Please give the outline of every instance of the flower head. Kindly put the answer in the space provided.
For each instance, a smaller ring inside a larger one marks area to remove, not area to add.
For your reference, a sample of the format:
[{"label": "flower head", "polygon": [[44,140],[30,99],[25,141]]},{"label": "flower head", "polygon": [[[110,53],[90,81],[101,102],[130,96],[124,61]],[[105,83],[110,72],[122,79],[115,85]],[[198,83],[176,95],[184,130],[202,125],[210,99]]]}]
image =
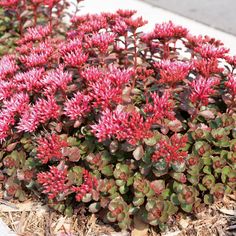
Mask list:
[{"label": "flower head", "polygon": [[60,136],[58,136],[54,134],[50,135],[45,136],[47,137],[39,137],[37,140],[38,147],[37,148],[37,155],[36,157],[44,164],[49,163],[47,162],[53,159],[59,160],[63,158],[62,150],[63,148],[68,146],[67,142],[63,140],[61,140]]},{"label": "flower head", "polygon": [[144,108],[144,112],[147,113],[147,117],[146,122],[150,123],[151,125],[160,123],[162,120],[163,119],[167,119],[165,118],[172,120],[175,118],[173,110],[174,109],[174,105],[172,101],[170,99],[170,93],[166,91],[165,91],[162,96],[160,96],[156,93],[152,93],[151,95],[152,103],[148,101],[147,101],[145,106]]},{"label": "flower head", "polygon": [[225,85],[232,94],[234,96],[236,96],[236,76],[230,75],[228,81],[225,82]]},{"label": "flower head", "polygon": [[183,81],[187,76],[192,66],[189,62],[176,61],[164,60],[163,61],[157,62],[154,65],[156,69],[157,67],[160,71],[160,73],[161,79],[158,81],[161,83],[175,83]]},{"label": "flower head", "polygon": [[202,44],[194,49],[195,51],[196,52],[200,54],[203,58],[210,58],[208,59],[215,58],[224,58],[225,56],[229,51],[230,50],[223,47],[218,47],[214,45],[210,44]]},{"label": "flower head", "polygon": [[59,195],[68,193],[69,189],[69,187],[67,183],[68,181],[67,175],[68,173],[66,168],[62,170],[61,170],[55,166],[50,166],[50,170],[47,172],[42,172],[37,174],[37,180],[43,187],[43,193],[44,193],[48,194],[48,198],[50,199],[54,199],[55,198]]},{"label": "flower head", "polygon": [[161,159],[162,157],[167,163],[176,162],[181,162],[186,158],[188,153],[185,151],[181,151],[183,150],[181,149],[185,147],[188,140],[187,136],[181,136],[175,133],[169,140],[164,140],[164,139],[159,141],[156,148],[157,149],[154,153],[152,157],[152,160],[155,162]]},{"label": "flower head", "polygon": [[91,99],[91,97],[80,92],[77,92],[72,99],[68,100],[64,105],[64,110],[66,115],[70,117],[70,119],[75,120],[78,118],[83,117],[85,117],[91,109],[90,103]]},{"label": "flower head", "polygon": [[150,125],[147,123],[145,123],[143,117],[137,111],[127,112],[117,108],[116,110],[112,111],[108,109],[104,110],[98,124],[91,125],[92,131],[99,140],[100,142],[113,137],[117,138],[119,140],[127,140],[131,144],[135,144],[139,141],[145,138],[150,137]]},{"label": "flower head", "polygon": [[52,31],[52,29],[50,25],[43,26],[39,25],[39,26],[28,28],[26,32],[23,36],[18,42],[20,45],[24,44],[28,42],[41,41],[47,37]]},{"label": "flower head", "polygon": [[143,40],[147,42],[154,39],[167,40],[171,38],[181,38],[186,36],[188,32],[188,30],[187,29],[180,26],[177,26],[172,23],[172,21],[171,21],[164,23],[160,24],[156,24],[153,32],[146,34],[142,37]]},{"label": "flower head", "polygon": [[0,61],[0,80],[2,79],[6,79],[7,76],[11,76],[17,71],[18,67],[16,63],[15,57],[11,55],[6,55],[2,57]]},{"label": "flower head", "polygon": [[94,47],[99,49],[98,50],[102,53],[107,53],[108,49],[109,46],[113,44],[116,36],[114,33],[103,32],[105,33],[96,33],[92,34],[92,36],[87,38],[86,40],[90,48]]},{"label": "flower head", "polygon": [[27,109],[23,114],[21,118],[17,127],[19,131],[22,131],[31,132],[35,131],[39,124],[42,123],[42,124],[49,120],[54,118],[54,119],[58,118],[59,114],[60,108],[57,104],[54,97],[48,95],[47,99],[38,99],[35,104]]},{"label": "flower head", "polygon": [[90,174],[86,169],[83,169],[83,173],[82,171],[83,177],[83,183],[79,186],[73,186],[72,185],[71,190],[76,193],[76,197],[75,197],[77,201],[81,201],[84,196],[88,193],[91,193],[92,190],[96,188],[98,184],[97,179]]},{"label": "flower head", "polygon": [[218,78],[212,78],[206,79],[202,77],[198,77],[200,78],[193,80],[191,84],[190,85],[191,89],[190,100],[192,103],[200,103],[200,101],[203,105],[207,105],[209,97],[215,93],[215,91],[213,87],[219,84],[220,83],[220,79]]}]

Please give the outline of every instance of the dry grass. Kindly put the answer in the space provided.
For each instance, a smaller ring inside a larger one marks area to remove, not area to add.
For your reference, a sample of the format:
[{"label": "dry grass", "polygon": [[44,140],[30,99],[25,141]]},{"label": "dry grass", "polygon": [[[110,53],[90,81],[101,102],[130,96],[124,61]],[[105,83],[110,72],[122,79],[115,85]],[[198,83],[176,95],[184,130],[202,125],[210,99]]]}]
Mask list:
[{"label": "dry grass", "polygon": [[[107,235],[118,236],[127,236],[131,234],[126,231],[117,233],[111,226],[105,225],[98,221],[95,215],[86,216],[83,209],[78,213],[78,217],[75,216],[70,218],[61,215],[49,209],[47,206],[43,205],[39,202],[33,201],[29,201],[22,203],[11,203],[1,200],[0,203],[0,217],[18,236],[103,236]],[[172,222],[172,226],[164,233],[161,234],[155,231],[155,228],[149,228],[148,233],[145,230],[145,235],[156,236],[236,236],[236,194],[224,198],[222,202],[217,203],[197,215],[195,220],[188,217],[177,222]]]}]

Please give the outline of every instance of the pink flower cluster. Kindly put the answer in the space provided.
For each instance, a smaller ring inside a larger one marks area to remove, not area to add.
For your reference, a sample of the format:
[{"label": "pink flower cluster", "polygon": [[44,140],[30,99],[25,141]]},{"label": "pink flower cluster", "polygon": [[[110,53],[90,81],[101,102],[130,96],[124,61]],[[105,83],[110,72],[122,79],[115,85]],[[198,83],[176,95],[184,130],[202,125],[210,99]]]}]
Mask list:
[{"label": "pink flower cluster", "polygon": [[144,111],[147,115],[147,123],[151,124],[157,124],[161,123],[162,119],[167,119],[172,120],[175,118],[174,111],[173,113],[174,105],[172,101],[171,103],[171,97],[169,92],[165,91],[162,96],[160,96],[156,93],[152,93],[151,95],[152,103],[148,101],[147,100],[146,104],[144,108]]},{"label": "pink flower cluster", "polygon": [[20,94],[15,94],[9,99],[11,100],[4,100],[2,108],[0,111],[0,143],[3,142],[8,135],[11,130],[11,125],[12,127],[15,123],[15,116],[20,115],[27,109],[28,104],[29,100],[29,96],[28,95],[23,93],[18,93]]},{"label": "pink flower cluster", "polygon": [[69,192],[70,188],[70,187],[68,184],[68,177],[67,179],[68,172],[66,168],[65,168],[62,170],[61,170],[55,166],[50,166],[50,170],[47,172],[42,172],[37,174],[37,179],[38,183],[42,184],[43,188],[43,193],[44,193],[48,194],[48,198],[50,199],[54,199],[55,198],[61,194],[66,194]]},{"label": "pink flower cluster", "polygon": [[91,108],[90,104],[91,98],[91,97],[87,95],[80,92],[77,92],[72,99],[68,100],[64,105],[64,112],[71,120],[75,120],[78,118],[84,117],[90,112]]},{"label": "pink flower cluster", "polygon": [[159,82],[162,83],[167,83],[174,84],[180,82],[181,82],[186,78],[189,73],[192,66],[189,62],[175,61],[166,60],[162,60],[162,61],[154,63],[155,68],[159,69],[160,73],[160,78]]},{"label": "pink flower cluster", "polygon": [[220,79],[218,78],[211,78],[207,79],[202,77],[199,77],[191,82],[190,86],[191,88],[190,101],[195,104],[196,103],[200,104],[207,105],[209,101],[209,97],[215,93],[217,91],[213,89],[213,86],[215,86],[219,85],[220,81]]},{"label": "pink flower cluster", "polygon": [[128,112],[124,111],[118,108],[112,112],[108,109],[103,111],[100,119],[98,124],[91,126],[93,132],[100,142],[113,137],[119,140],[127,140],[131,144],[135,144],[142,139],[150,137],[150,124],[144,122],[144,118],[140,114],[140,113],[136,111]]},{"label": "pink flower cluster", "polygon": [[77,201],[81,201],[84,196],[88,193],[92,193],[90,192],[97,187],[98,183],[97,179],[90,174],[88,170],[85,169],[84,168],[82,173],[83,175],[83,183],[79,186],[73,186],[72,185],[71,190],[76,193],[76,197],[75,197]]},{"label": "pink flower cluster", "polygon": [[9,8],[15,8],[17,5],[19,1],[20,0],[1,0],[0,3],[1,8],[2,7]]},{"label": "pink flower cluster", "polygon": [[236,96],[236,76],[232,75],[230,75],[228,79],[229,80],[225,82],[225,85],[232,94],[234,96]]},{"label": "pink flower cluster", "polygon": [[18,67],[16,63],[15,57],[12,55],[5,55],[7,56],[3,56],[0,61],[0,80],[2,80],[6,78],[7,77],[11,76],[17,71]]},{"label": "pink flower cluster", "polygon": [[48,161],[55,159],[55,160],[59,160],[63,158],[63,156],[62,152],[63,148],[68,146],[67,142],[65,140],[61,140],[60,136],[53,134],[52,135],[48,135],[45,137],[39,137],[37,140],[38,147],[37,148],[37,158],[44,164],[48,163]]},{"label": "pink flower cluster", "polygon": [[65,196],[73,192],[76,193],[76,199],[77,201],[81,201],[84,196],[88,193],[89,193],[93,192],[91,191],[96,188],[98,183],[96,178],[91,175],[86,169],[83,169],[82,174],[82,184],[79,186],[75,186],[70,184],[68,177],[68,173],[67,166],[64,166],[62,169],[58,167],[54,166],[50,166],[50,170],[47,172],[42,172],[37,174],[37,179],[38,183],[42,184],[43,189],[43,193],[47,194],[49,199],[54,199],[58,197],[63,194]]},{"label": "pink flower cluster", "polygon": [[18,130],[21,131],[27,132],[31,132],[35,131],[40,124],[44,124],[47,121],[51,119],[57,119],[59,115],[60,109],[60,108],[56,102],[55,98],[52,96],[47,96],[47,98],[45,99],[41,98],[37,100],[35,104],[32,106],[29,105],[27,110],[24,111],[17,127]]},{"label": "pink flower cluster", "polygon": [[172,21],[168,21],[170,22],[160,24],[156,24],[154,29],[153,32],[146,34],[142,39],[146,42],[155,39],[160,39],[160,40],[164,39],[166,40],[170,38],[181,38],[186,36],[188,32],[188,30],[187,29],[180,26],[178,26],[174,25]]},{"label": "pink flower cluster", "polygon": [[112,107],[114,105],[121,103],[122,99],[122,92],[126,85],[128,85],[131,80],[132,70],[122,70],[114,66],[109,66],[108,70],[106,71],[93,67],[91,67],[81,72],[82,76],[85,80],[88,87],[89,95],[92,99],[92,103],[94,107],[102,107],[103,109]]},{"label": "pink flower cluster", "polygon": [[184,161],[188,154],[188,152],[184,151],[181,149],[185,147],[188,140],[187,136],[182,136],[182,137],[175,133],[176,134],[172,135],[170,139],[168,140],[163,139],[158,142],[156,149],[157,149],[152,156],[152,161],[156,162],[161,159],[163,158],[166,162],[170,164],[174,162],[180,162]]},{"label": "pink flower cluster", "polygon": [[113,44],[116,37],[117,36],[113,33],[109,33],[105,32],[103,33],[96,33],[86,39],[87,42],[89,47],[92,48],[97,48],[100,52],[104,54],[107,53],[108,49],[109,46]]}]

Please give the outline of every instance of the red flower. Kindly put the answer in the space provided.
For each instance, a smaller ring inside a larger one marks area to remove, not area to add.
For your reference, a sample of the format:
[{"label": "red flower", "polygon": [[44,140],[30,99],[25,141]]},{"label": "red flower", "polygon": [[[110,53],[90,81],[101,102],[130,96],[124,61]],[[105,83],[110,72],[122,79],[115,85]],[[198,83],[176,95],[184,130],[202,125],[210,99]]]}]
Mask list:
[{"label": "red flower", "polygon": [[93,132],[100,142],[105,140],[105,139],[114,137],[120,140],[127,140],[131,144],[135,144],[142,139],[150,137],[151,132],[150,131],[150,124],[144,122],[143,117],[136,111],[126,112],[119,108],[115,109],[117,110],[111,111],[108,109],[104,110],[98,124],[91,126]]},{"label": "red flower", "polygon": [[128,10],[118,9],[116,12],[117,14],[124,18],[129,18],[135,14],[136,13],[138,12],[135,10]]},{"label": "red flower", "polygon": [[87,113],[91,110],[91,106],[89,104],[91,100],[91,97],[82,93],[78,92],[77,92],[72,99],[68,100],[64,105],[64,110],[66,115],[70,117],[70,119],[75,120],[79,117],[83,117],[87,115]]},{"label": "red flower", "polygon": [[75,67],[80,67],[87,61],[88,57],[88,55],[83,52],[82,49],[78,49],[71,51],[66,53],[66,54],[63,55],[63,59],[66,65],[69,65]]},{"label": "red flower", "polygon": [[14,117],[5,110],[0,113],[0,143],[1,143],[8,137],[8,133],[10,129],[10,126],[14,124],[15,122]]},{"label": "red flower", "polygon": [[74,38],[67,41],[68,42],[63,42],[60,46],[59,50],[62,55],[65,55],[67,53],[71,53],[69,52],[74,51],[81,50],[82,48],[82,42],[80,38]]},{"label": "red flower", "polygon": [[148,77],[153,75],[154,74],[154,70],[150,69],[148,69],[145,67],[139,67],[136,69],[136,73],[139,79],[144,80],[146,80]]},{"label": "red flower", "polygon": [[28,94],[22,93],[16,93],[8,100],[4,100],[3,103],[2,107],[5,108],[5,111],[10,114],[14,117],[15,114],[16,116],[16,113],[21,114],[25,112],[25,111],[28,107],[29,102],[29,98]]},{"label": "red flower", "polygon": [[20,91],[25,90],[28,92],[39,92],[42,87],[42,77],[44,72],[45,72],[43,68],[38,69],[34,68],[26,72],[22,72],[18,73],[14,76],[13,80],[17,85],[17,89]]},{"label": "red flower", "polygon": [[52,29],[50,25],[44,26],[40,25],[35,27],[29,28],[28,28],[26,32],[22,38],[17,42],[20,44],[25,44],[26,42],[35,41],[41,41],[47,37],[48,36],[49,36],[52,31]]},{"label": "red flower", "polygon": [[44,193],[48,194],[48,198],[51,199],[53,199],[57,197],[58,195],[63,194],[67,194],[69,190],[69,187],[67,183],[68,181],[67,175],[68,173],[66,168],[62,170],[60,170],[56,167],[54,166],[50,166],[50,170],[47,172],[42,172],[37,174],[37,180],[43,187],[43,193]]},{"label": "red flower", "polygon": [[13,94],[13,92],[15,88],[15,83],[14,85],[13,81],[5,81],[1,80],[3,81],[0,80],[0,101],[6,100],[6,99],[10,98]]},{"label": "red flower", "polygon": [[95,33],[90,37],[86,38],[87,44],[88,42],[89,47],[94,48],[92,47],[98,48],[101,53],[107,53],[109,45],[113,45],[116,35],[113,33],[109,33],[105,32],[103,33]]},{"label": "red flower", "polygon": [[16,63],[15,57],[11,55],[5,55],[7,56],[3,56],[0,61],[0,80],[2,79],[6,79],[7,76],[11,76],[17,71],[18,67]]},{"label": "red flower", "polygon": [[[92,33],[99,32],[99,30],[108,28],[108,25],[106,17],[105,18],[104,14],[99,15],[97,14],[87,14],[87,15],[83,17],[77,16],[71,20],[77,23],[78,23],[78,29],[77,27],[78,32],[88,33]],[[83,20],[83,24],[79,24],[82,22]]]},{"label": "red flower", "polygon": [[178,61],[162,60],[161,62],[157,62],[153,65],[157,68],[160,69],[160,73],[161,79],[158,81],[161,83],[172,83],[172,84],[183,81],[187,76],[192,66],[190,63],[186,62]]},{"label": "red flower", "polygon": [[236,96],[236,77],[234,75],[230,75],[228,81],[225,82],[225,85],[232,94],[234,96]]},{"label": "red flower", "polygon": [[200,103],[200,101],[203,105],[207,105],[209,97],[215,93],[215,91],[213,88],[213,86],[215,86],[219,84],[220,83],[220,79],[218,78],[212,78],[206,79],[202,77],[197,78],[199,79],[194,79],[190,85],[191,89],[190,100],[192,103]]},{"label": "red flower", "polygon": [[20,60],[25,66],[30,67],[34,67],[41,66],[47,64],[48,61],[53,52],[53,47],[48,43],[42,42],[44,43],[39,44],[37,47],[33,48],[32,49],[28,55],[23,55],[19,57]]},{"label": "red flower", "polygon": [[184,151],[181,149],[185,147],[188,140],[187,136],[181,136],[175,133],[169,140],[164,140],[164,139],[159,141],[156,148],[157,149],[154,153],[152,157],[152,160],[155,162],[162,158],[168,163],[177,162],[182,162],[187,156],[188,152]]},{"label": "red flower", "polygon": [[46,163],[54,158],[57,160],[59,160],[63,158],[62,150],[63,148],[68,146],[67,142],[63,140],[60,139],[60,137],[54,134],[50,135],[45,136],[47,137],[39,137],[37,140],[38,145],[37,150],[37,158],[40,159],[43,164],[47,164]]},{"label": "red flower", "polygon": [[97,70],[99,69],[93,68],[89,69],[83,72],[82,71],[82,75],[86,80],[88,84],[88,89],[90,97],[93,98],[93,106],[96,107],[109,108],[113,106],[114,104],[118,104],[122,102],[122,93],[124,88],[126,84],[128,84],[131,78],[132,71],[130,70],[122,70],[114,66],[109,66],[109,70],[107,71]]},{"label": "red flower", "polygon": [[181,38],[186,36],[188,32],[188,30],[187,29],[180,26],[177,26],[175,25],[170,21],[165,23],[160,24],[156,24],[153,32],[146,34],[142,37],[143,41],[148,42],[150,42],[150,40],[157,39],[163,40],[167,40],[170,38]]},{"label": "red flower", "polygon": [[145,106],[144,108],[144,112],[147,113],[147,117],[146,122],[150,124],[150,125],[155,124],[157,124],[161,122],[161,120],[166,118],[170,120],[176,119],[175,118],[174,113],[173,108],[174,110],[174,105],[170,99],[170,93],[166,91],[165,91],[162,96],[160,96],[156,93],[152,93],[151,95],[152,103],[151,103],[147,101]]},{"label": "red flower", "polygon": [[79,186],[73,186],[72,185],[71,190],[76,193],[76,199],[77,201],[81,201],[84,196],[88,193],[91,193],[92,190],[97,187],[98,183],[96,178],[91,175],[85,168],[83,171],[83,183]]},{"label": "red flower", "polygon": [[19,131],[33,132],[38,126],[40,123],[44,123],[49,120],[53,118],[55,119],[58,118],[59,114],[60,107],[57,104],[54,97],[48,95],[47,99],[38,99],[35,104],[27,109],[23,114],[17,127]]},{"label": "red flower", "polygon": [[128,26],[123,19],[116,19],[115,23],[112,27],[112,31],[120,35],[122,35],[126,34],[128,27]]},{"label": "red flower", "polygon": [[220,68],[219,66],[220,66],[218,61],[217,58],[213,58],[209,59],[205,59],[197,60],[193,60],[193,63],[195,70],[203,76],[207,78],[211,76],[212,75],[222,73],[224,70],[224,68]]},{"label": "red flower", "polygon": [[15,8],[17,5],[19,1],[20,0],[1,0],[0,2],[0,6],[7,8]]},{"label": "red flower", "polygon": [[134,31],[138,28],[143,26],[149,22],[145,20],[144,21],[142,17],[137,17],[136,19],[130,18],[124,19],[126,24],[130,27],[128,28],[131,28],[132,31]]},{"label": "red flower", "polygon": [[70,83],[72,80],[72,74],[66,71],[64,73],[63,69],[64,71],[63,65],[59,65],[58,68],[50,71],[45,74],[41,82],[43,86],[43,93],[47,95],[52,95],[55,93],[59,90],[64,91],[66,91],[68,83]]},{"label": "red flower", "polygon": [[223,47],[218,47],[214,45],[210,44],[202,44],[194,49],[194,51],[198,53],[204,58],[210,58],[208,59],[215,58],[224,58],[225,56],[229,51],[230,50]]}]

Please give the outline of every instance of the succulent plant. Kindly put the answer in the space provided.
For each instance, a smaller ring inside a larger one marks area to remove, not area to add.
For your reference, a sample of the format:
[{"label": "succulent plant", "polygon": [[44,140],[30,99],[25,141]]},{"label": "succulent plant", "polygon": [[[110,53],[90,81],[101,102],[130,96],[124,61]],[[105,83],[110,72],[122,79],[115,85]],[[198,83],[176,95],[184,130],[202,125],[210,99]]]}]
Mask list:
[{"label": "succulent plant", "polygon": [[[49,206],[64,214],[71,215],[81,206],[103,218],[104,222],[118,224],[121,229],[131,228],[133,219],[137,217],[147,223],[164,229],[171,216],[179,212],[196,213],[228,194],[236,192],[236,70],[236,58],[229,55],[228,50],[216,40],[209,37],[196,37],[189,34],[187,29],[169,22],[156,25],[151,33],[140,33],[139,28],[147,23],[141,17],[135,18],[135,10],[119,10],[115,13],[90,14],[83,16],[76,14],[67,26],[59,20],[68,4],[67,0],[35,5],[32,1],[0,1],[0,146],[0,181],[3,192],[3,198],[10,200],[14,198],[24,201],[30,193],[35,193],[48,202]],[[182,52],[186,52],[186,57],[182,57]],[[34,15],[33,21],[29,16]]]},{"label": "succulent plant", "polygon": [[129,228],[131,221],[129,214],[129,208],[127,204],[122,198],[123,197],[118,196],[109,203],[108,208],[109,212],[107,214],[107,219],[111,222],[117,222],[120,228],[123,229]]}]

